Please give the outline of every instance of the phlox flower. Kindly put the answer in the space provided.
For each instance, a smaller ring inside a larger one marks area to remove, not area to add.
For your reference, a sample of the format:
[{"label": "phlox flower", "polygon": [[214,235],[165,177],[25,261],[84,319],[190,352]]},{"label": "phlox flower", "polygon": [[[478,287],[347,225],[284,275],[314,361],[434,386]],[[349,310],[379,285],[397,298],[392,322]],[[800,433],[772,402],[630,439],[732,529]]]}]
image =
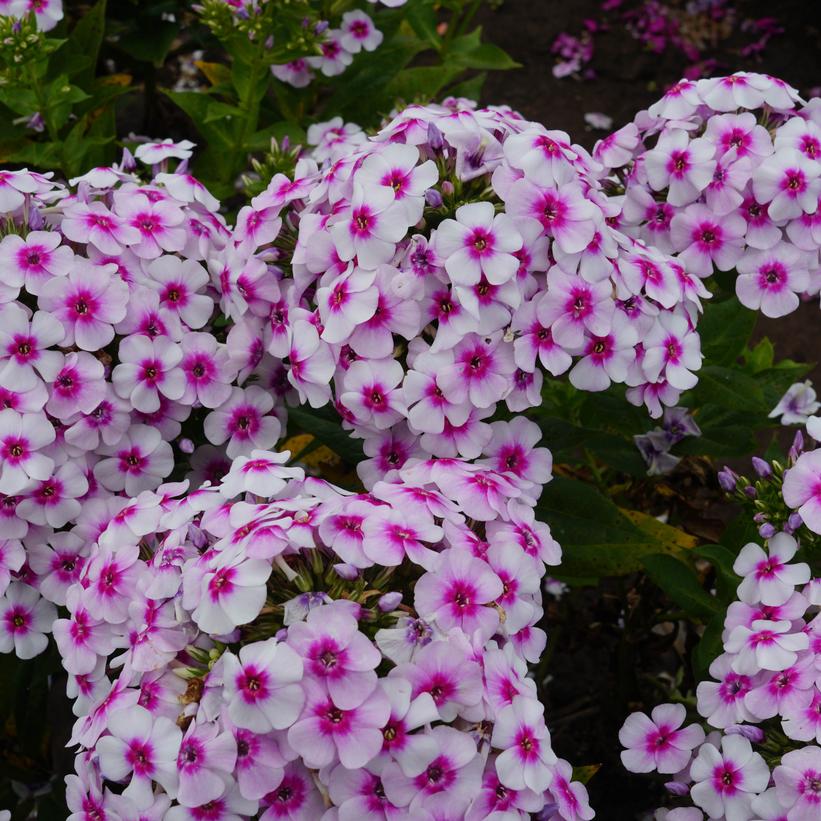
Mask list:
[{"label": "phlox flower", "polygon": [[536,699],[517,695],[509,705],[500,710],[493,728],[491,744],[502,751],[496,759],[496,770],[500,780],[506,786],[517,790],[528,789],[540,794],[549,787],[553,777],[552,768],[557,760],[550,747],[550,735],[543,718],[544,706]]},{"label": "phlox flower", "polygon": [[262,450],[255,450],[248,456],[241,456],[232,461],[230,472],[221,480],[220,492],[229,499],[243,492],[250,492],[262,497],[275,497],[287,484],[290,479],[301,479],[304,475],[302,469],[285,467],[291,455],[288,451],[275,453]]},{"label": "phlox flower", "polygon": [[64,345],[76,345],[83,350],[95,352],[109,344],[114,337],[114,325],[126,316],[128,297],[128,287],[117,274],[114,265],[95,266],[83,260],[78,260],[66,276],[51,279],[43,288],[40,300],[40,307],[52,313],[62,324],[65,330]]},{"label": "phlox flower", "polygon": [[160,409],[160,395],[173,400],[178,400],[183,396],[186,386],[185,375],[179,366],[183,355],[181,347],[166,337],[150,338],[139,334],[123,338],[118,349],[120,362],[112,371],[112,383],[118,395],[129,400],[136,410],[145,413],[151,413]]},{"label": "phlox flower", "polygon": [[54,380],[63,361],[63,355],[58,351],[50,349],[61,343],[65,335],[65,331],[61,323],[47,312],[39,310],[31,316],[18,302],[0,306],[0,379],[4,385],[11,385],[20,390],[30,390],[41,378],[49,383]]},{"label": "phlox flower", "polygon": [[804,213],[811,214],[815,213],[821,188],[821,164],[792,149],[783,149],[763,161],[754,171],[752,182],[753,192],[757,201],[761,203],[768,203],[768,215],[776,222],[799,217]]},{"label": "phlox flower", "polygon": [[682,727],[686,717],[686,711],[683,705],[665,704],[654,708],[650,718],[643,713],[632,713],[626,720],[619,733],[619,740],[626,749],[621,753],[622,764],[631,772],[650,772],[655,771],[672,774],[680,771],[690,762],[692,750],[704,741],[704,732],[698,724]]},{"label": "phlox flower", "polygon": [[627,379],[629,368],[635,360],[635,346],[638,341],[638,334],[622,314],[614,314],[611,332],[603,336],[590,335],[581,351],[582,356],[571,370],[568,377],[572,385],[582,390],[593,391],[606,390],[612,382],[621,383]]},{"label": "phlox flower", "polygon": [[483,775],[481,789],[479,793],[473,801],[464,817],[466,821],[482,821],[487,818],[504,817],[510,813],[518,813],[519,818],[524,814],[537,812],[543,808],[544,802],[543,798],[529,790],[513,790],[502,784],[496,771],[492,758]]},{"label": "phlox flower", "polygon": [[[796,509],[804,522],[814,533],[821,533],[821,448],[801,454],[791,469],[787,470],[784,476],[783,493],[784,500],[788,507]],[[8,411],[1,411],[1,417]]]},{"label": "phlox flower", "polygon": [[381,729],[388,719],[390,712],[390,703],[380,686],[373,689],[368,697],[357,706],[345,709],[338,706],[325,688],[313,678],[306,678],[304,685],[306,692],[306,702],[300,717],[288,731],[288,744],[299,753],[306,765],[311,768],[325,767],[338,760],[348,769],[353,770],[363,767],[379,753],[383,739]]},{"label": "phlox flower", "polygon": [[451,403],[458,404],[468,403],[476,408],[482,409],[491,407],[510,392],[510,377],[515,368],[512,348],[503,341],[500,333],[484,339],[475,334],[469,334],[453,349],[454,360],[452,365],[447,366],[438,379],[443,393]]},{"label": "phlox flower", "polygon": [[302,402],[307,402],[312,407],[320,407],[326,403],[331,396],[330,382],[335,370],[335,362],[329,346],[321,340],[316,327],[308,321],[300,320],[294,323],[291,345],[288,354],[289,367],[287,377],[288,381],[297,391]]},{"label": "phlox flower", "polygon": [[339,343],[347,341],[356,327],[370,319],[376,310],[380,291],[374,284],[376,272],[353,268],[342,273],[325,287],[318,288],[316,297],[323,326],[321,338],[330,343]]},{"label": "phlox flower", "polygon": [[277,787],[262,797],[260,804],[260,821],[299,821],[299,819],[309,819],[320,818],[325,808],[325,801],[316,786],[311,772],[298,760],[285,765],[283,779]]},{"label": "phlox flower", "polygon": [[12,234],[5,236],[0,243],[0,265],[4,273],[4,286],[15,288],[23,287],[31,294],[40,296],[46,283],[54,278],[66,276],[71,268],[74,260],[74,255],[70,247],[61,244],[61,234],[57,231],[30,231],[25,238]]},{"label": "phlox flower", "polygon": [[281,425],[278,419],[270,414],[274,404],[273,397],[257,385],[246,388],[232,388],[229,398],[206,417],[204,423],[204,433],[212,444],[221,445],[227,441],[226,451],[229,458],[245,454],[250,454],[253,450],[269,448],[278,440],[281,430]]},{"label": "phlox flower", "polygon": [[21,542],[17,539],[2,538],[0,541],[0,595],[4,594],[12,579],[12,574],[20,570],[27,559],[27,554],[23,547]]},{"label": "phlox flower", "polygon": [[773,771],[773,779],[775,783],[775,792],[781,806],[787,810],[786,817],[789,821],[810,821],[821,813],[821,748],[815,745],[809,745],[801,749],[788,752],[782,756],[780,763]]},{"label": "phlox flower", "polygon": [[356,186],[348,209],[333,220],[331,235],[340,259],[346,262],[355,259],[362,268],[373,269],[381,264],[390,262],[395,252],[395,244],[404,237],[408,224],[405,208],[395,200],[393,191],[384,187]]},{"label": "phlox flower", "polygon": [[108,717],[107,724],[108,733],[97,742],[96,748],[99,758],[101,772],[105,777],[118,782],[129,782],[122,793],[141,807],[151,803],[154,781],[173,796],[176,792],[178,781],[176,761],[182,735],[180,729],[165,716],[155,717],[143,707],[136,705],[127,709],[116,710]]},{"label": "phlox flower", "polygon": [[377,508],[365,518],[362,528],[362,551],[366,557],[376,564],[388,566],[399,566],[406,557],[411,561],[429,570],[435,569],[439,554],[430,547],[439,543],[443,535],[442,528],[434,524],[432,517],[412,515],[399,509],[387,508]]},{"label": "phlox flower", "polygon": [[691,139],[688,133],[681,129],[670,129],[661,134],[655,148],[645,154],[644,166],[651,188],[657,192],[668,188],[667,201],[674,206],[679,207],[692,203],[710,183],[715,167],[714,148],[710,141],[704,138]]},{"label": "phlox flower", "polygon": [[27,559],[33,571],[38,577],[38,588],[43,596],[58,605],[65,605],[67,592],[70,586],[78,580],[86,561],[88,546],[84,539],[75,532],[63,531],[51,536],[48,542],[27,546]]},{"label": "phlox flower", "polygon": [[311,70],[307,59],[303,58],[299,58],[284,64],[271,66],[271,70],[273,74],[277,79],[290,85],[296,88],[303,88],[310,84],[315,76]]},{"label": "phlox flower", "polygon": [[145,193],[121,190],[114,193],[114,212],[124,219],[126,223],[139,232],[139,241],[129,246],[132,252],[141,259],[150,260],[157,259],[164,251],[172,253],[180,251],[185,247],[187,240],[186,230],[182,227],[185,217],[183,211],[176,204],[169,200],[152,200]]},{"label": "phlox flower", "polygon": [[803,382],[797,382],[790,386],[773,410],[769,413],[769,418],[776,418],[781,415],[781,423],[785,425],[798,424],[804,424],[808,418],[817,413],[821,406],[811,382],[807,380]]},{"label": "phlox flower", "polygon": [[[451,723],[460,715],[467,716],[474,714],[482,696],[482,671],[478,664],[465,655],[466,650],[455,641],[435,641],[422,648],[412,662],[397,666],[395,670],[396,677],[406,679],[412,687],[411,698],[416,699],[427,693],[435,706],[439,719]],[[385,747],[396,753],[395,739],[390,739],[392,743]]]},{"label": "phlox flower", "polygon": [[74,242],[92,245],[104,254],[117,255],[121,253],[124,247],[137,244],[141,238],[139,230],[114,213],[102,201],[97,200],[90,202],[73,202],[64,210],[60,229],[65,236]]},{"label": "phlox flower", "polygon": [[220,407],[230,398],[232,392],[231,383],[236,377],[237,369],[225,346],[221,345],[211,333],[185,333],[180,344],[182,355],[179,365],[185,379],[185,388],[178,400],[187,405],[193,405],[197,402],[206,408],[213,409]]},{"label": "phlox flower", "polygon": [[340,764],[334,768],[329,777],[328,788],[331,799],[338,810],[338,821],[353,821],[364,818],[374,821],[388,821],[401,817],[402,811],[385,796],[384,787],[378,774],[368,769],[351,770]]},{"label": "phlox flower", "polygon": [[91,414],[106,397],[106,389],[103,364],[93,355],[82,352],[70,352],[66,355],[61,367],[52,380],[50,395],[45,407],[49,414],[63,421],[70,419],[78,413]]},{"label": "phlox flower", "polygon": [[44,651],[48,643],[46,633],[51,631],[51,627],[57,616],[57,611],[54,605],[43,598],[35,589],[24,583],[12,582],[0,598],[0,654],[14,651],[18,658],[25,660],[30,659]]},{"label": "phlox flower", "polygon": [[566,182],[556,188],[542,189],[526,178],[514,182],[504,197],[507,212],[515,220],[525,218],[538,220],[546,234],[550,236],[565,253],[574,254],[583,251],[592,240],[596,230],[597,209],[585,196],[580,185],[575,182]]},{"label": "phlox flower", "polygon": [[[566,821],[591,821],[595,816],[595,812],[590,805],[587,789],[581,781],[573,781],[573,767],[566,761],[559,758],[553,766],[553,777],[549,790],[549,794],[555,803],[560,817]],[[669,815],[666,821],[702,821],[700,812],[696,815],[678,818]]]},{"label": "phlox flower", "polygon": [[225,792],[227,786],[222,776],[233,771],[236,761],[237,753],[236,742],[232,733],[222,730],[214,723],[200,723],[193,721],[185,733],[180,744],[176,762],[176,771],[179,777],[179,787],[176,797],[178,802],[184,806],[197,807],[220,798]]},{"label": "phlox flower", "polygon": [[654,324],[641,341],[645,349],[641,367],[650,382],[664,381],[677,390],[685,390],[693,388],[698,379],[693,372],[701,368],[702,358],[700,347],[700,338],[686,317],[677,313],[663,312],[658,315]]},{"label": "phlox flower", "polygon": [[187,140],[176,142],[170,139],[165,139],[160,141],[143,143],[137,146],[134,155],[136,159],[148,165],[155,165],[171,158],[186,160],[192,156],[195,144]]},{"label": "phlox flower", "polygon": [[458,626],[466,635],[472,636],[477,630],[488,638],[499,624],[499,614],[490,605],[503,594],[502,582],[486,563],[465,552],[452,550],[444,551],[437,571],[425,573],[417,582],[414,592],[415,608],[422,618],[435,619],[438,626],[446,631]]},{"label": "phlox flower", "polygon": [[409,408],[408,417],[409,424],[415,432],[426,433],[441,433],[444,429],[446,420],[457,427],[464,424],[470,414],[470,405],[468,401],[454,402],[447,398],[441,384],[441,378],[445,369],[453,364],[453,356],[448,353],[435,354],[428,351],[422,351],[413,358],[411,367],[406,373],[402,387],[405,402]]},{"label": "phlox flower", "polygon": [[73,462],[67,462],[56,468],[52,476],[35,484],[26,494],[17,507],[16,511],[18,516],[33,524],[50,526],[54,528],[62,527],[75,518],[81,511],[80,499],[88,493],[89,485],[85,474],[79,465]]},{"label": "phlox flower", "polygon": [[277,740],[270,733],[260,734],[231,724],[230,728],[235,738],[237,755],[234,773],[241,795],[248,800],[257,800],[270,793],[283,782],[286,759]]},{"label": "phlox flower", "polygon": [[536,317],[543,327],[550,328],[553,339],[560,345],[567,348],[577,348],[582,346],[586,332],[602,337],[610,332],[614,308],[612,298],[612,286],[609,280],[590,284],[579,277],[571,276],[553,267],[548,274],[549,288],[537,304]]},{"label": "phlox flower", "polygon": [[698,81],[697,87],[704,102],[712,108],[718,111],[731,111],[737,108],[743,108],[754,109],[760,107],[766,99],[767,78],[761,75],[744,72],[737,72],[729,76],[714,78],[706,78]]},{"label": "phlox flower", "polygon": [[341,31],[340,43],[345,50],[352,54],[357,54],[362,48],[366,51],[373,51],[380,45],[383,39],[382,33],[376,29],[370,17],[359,9],[343,13],[340,27]]},{"label": "phlox flower", "polygon": [[288,630],[288,645],[302,656],[307,674],[325,688],[336,705],[344,710],[356,708],[369,698],[377,684],[377,677],[374,671],[381,659],[378,649],[359,631],[356,619],[345,609],[340,606],[327,606],[311,610],[306,621],[293,623]]},{"label": "phlox flower", "polygon": [[755,717],[761,720],[774,717],[777,713],[785,716],[798,713],[806,703],[806,697],[813,685],[813,658],[805,657],[786,669],[774,673],[767,681],[752,689],[745,697],[745,705]]},{"label": "phlox flower", "polygon": [[300,682],[303,676],[303,661],[288,645],[271,638],[263,642],[255,642],[240,649],[238,657],[228,652],[223,657],[224,700],[228,702],[228,713],[233,723],[239,727],[256,731],[279,730],[291,726],[302,710],[305,698]]},{"label": "phlox flower", "polygon": [[710,676],[720,681],[702,681],[696,688],[698,714],[705,717],[712,726],[722,729],[731,725],[756,720],[745,705],[744,698],[751,689],[754,682],[749,676],[735,672],[732,668],[733,656],[725,653],[712,661],[709,670]]},{"label": "phlox flower", "polygon": [[[95,450],[101,441],[108,446],[116,445],[130,427],[130,407],[128,403],[116,396],[111,385],[104,385],[105,393],[103,399],[88,413],[82,416],[65,431],[66,442],[85,451]],[[52,398],[58,395],[56,388],[52,394]],[[69,362],[71,353],[65,361]],[[60,417],[55,411],[55,416]]]},{"label": "phlox flower", "polygon": [[195,260],[182,260],[178,257],[165,254],[152,262],[148,267],[149,279],[145,280],[147,285],[157,291],[161,305],[166,308],[171,315],[177,317],[190,329],[199,329],[209,320],[214,307],[213,299],[201,292],[209,280],[206,270]]},{"label": "phlox flower", "polygon": [[401,366],[394,358],[384,360],[360,360],[353,363],[345,374],[340,401],[345,408],[352,413],[360,424],[369,425],[379,430],[384,430],[399,420],[406,412],[400,387],[404,374]]},{"label": "phlox flower", "polygon": [[678,257],[689,272],[701,277],[711,276],[714,267],[723,272],[732,269],[742,256],[744,245],[743,239],[746,228],[744,221],[738,214],[729,214],[719,218],[705,205],[693,204],[674,216],[671,223],[671,238],[674,246],[679,253]]},{"label": "phlox flower", "polygon": [[748,253],[739,259],[736,266],[739,273],[736,283],[736,292],[741,303],[746,307],[760,311],[766,316],[774,318],[784,316],[796,310],[799,304],[799,294],[805,291],[809,284],[808,262],[802,252],[787,243],[779,243],[770,249]]},{"label": "phlox flower", "polygon": [[102,444],[98,451],[105,457],[94,465],[93,474],[102,486],[111,491],[125,490],[126,494],[133,496],[144,490],[156,488],[166,476],[170,474],[175,464],[171,447],[163,438],[156,428],[137,424],[130,427],[112,444]]},{"label": "phlox flower", "polygon": [[219,797],[193,807],[187,807],[180,805],[173,806],[164,814],[163,821],[228,821],[242,821],[243,817],[253,816],[258,808],[258,802],[244,799],[231,776],[224,776],[226,783],[224,794]]},{"label": "phlox flower", "polygon": [[259,559],[247,558],[242,550],[236,548],[218,554],[212,558],[201,577],[195,581],[195,576],[184,579],[184,602],[192,607],[192,618],[202,631],[218,635],[227,635],[239,625],[247,624],[259,615],[266,599],[266,582],[272,571],[270,563]]},{"label": "phlox flower", "polygon": [[55,440],[55,431],[43,412],[22,414],[7,408],[0,410],[0,493],[12,495],[30,487],[33,482],[47,480],[53,471],[54,461],[40,451]]},{"label": "phlox flower", "polygon": [[381,773],[386,795],[391,802],[400,807],[408,807],[411,817],[424,811],[448,813],[445,817],[461,817],[481,785],[482,761],[477,755],[475,741],[467,734],[445,725],[439,725],[427,733],[413,735],[409,740],[408,753],[402,757],[401,764],[388,763]]},{"label": "phlox flower", "polygon": [[29,195],[39,191],[43,179],[41,175],[30,172],[26,169],[16,171],[0,170],[0,210],[6,213],[13,213],[23,205]]},{"label": "phlox flower", "polygon": [[770,776],[769,769],[761,756],[753,751],[749,741],[740,735],[725,735],[721,741],[721,751],[711,743],[705,743],[699,749],[698,754],[690,769],[690,774],[694,781],[690,793],[695,804],[700,807],[712,818],[725,818],[729,821],[745,821],[750,818],[750,804],[754,796],[766,789]]},{"label": "phlox flower", "polygon": [[748,111],[735,114],[723,114],[711,116],[707,122],[704,136],[717,146],[719,157],[731,151],[734,158],[742,158],[752,154],[757,160],[773,154],[773,143],[765,127],[757,123],[755,115]]},{"label": "phlox flower", "polygon": [[330,77],[336,76],[344,72],[353,60],[353,56],[342,46],[341,39],[342,32],[334,29],[327,29],[324,33],[324,40],[319,44],[321,56],[307,58],[309,64],[316,68],[319,68],[323,75]]},{"label": "phlox flower", "polygon": [[431,159],[417,165],[419,158],[419,151],[415,146],[398,144],[388,144],[380,152],[369,154],[356,172],[356,181],[369,189],[379,187],[389,190],[393,194],[394,202],[403,206],[408,225],[414,225],[422,218],[425,192],[435,184],[438,178],[438,172],[435,164]]},{"label": "phlox flower", "polygon": [[733,566],[734,571],[744,577],[738,588],[738,599],[749,604],[761,603],[768,606],[776,606],[784,604],[793,593],[796,586],[805,584],[810,578],[810,567],[805,563],[789,564],[798,549],[797,540],[785,533],[778,533],[769,540],[767,553],[759,546],[753,543],[747,544],[738,555]]},{"label": "phlox flower", "polygon": [[489,202],[479,202],[462,206],[456,210],[455,219],[444,220],[437,229],[435,243],[436,252],[444,261],[444,266],[453,284],[468,286],[478,283],[483,274],[491,284],[501,284],[511,279],[518,272],[519,262],[512,254],[522,247],[522,240],[511,218],[505,214],[496,214],[493,204]]}]

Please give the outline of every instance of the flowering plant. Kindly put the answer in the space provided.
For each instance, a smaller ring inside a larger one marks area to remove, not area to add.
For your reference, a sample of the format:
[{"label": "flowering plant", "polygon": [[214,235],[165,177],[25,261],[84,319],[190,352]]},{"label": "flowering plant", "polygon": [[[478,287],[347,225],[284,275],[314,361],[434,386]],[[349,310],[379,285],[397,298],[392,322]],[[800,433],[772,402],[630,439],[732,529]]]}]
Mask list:
[{"label": "flowering plant", "polygon": [[[620,733],[623,765],[633,772],[660,772],[670,779],[665,785],[679,807],[658,812],[656,817],[676,821],[701,821],[705,814],[710,818],[745,819],[802,819],[815,817],[821,805],[821,725],[818,706],[821,701],[818,678],[819,537],[821,530],[817,492],[821,478],[821,447],[802,453],[803,441],[800,432],[785,464],[753,459],[758,478],[753,482],[725,468],[721,483],[755,511],[754,519],[765,546],[750,541],[731,561],[731,569],[712,557],[720,572],[742,578],[725,611],[716,616],[718,629],[709,642],[704,661],[709,663],[709,677],[697,684],[695,703],[683,696],[680,703],[655,706],[650,716],[637,712],[628,717]],[[811,417],[806,428],[812,437],[821,437],[820,417]],[[689,707],[694,707],[702,719],[683,728]]]}]

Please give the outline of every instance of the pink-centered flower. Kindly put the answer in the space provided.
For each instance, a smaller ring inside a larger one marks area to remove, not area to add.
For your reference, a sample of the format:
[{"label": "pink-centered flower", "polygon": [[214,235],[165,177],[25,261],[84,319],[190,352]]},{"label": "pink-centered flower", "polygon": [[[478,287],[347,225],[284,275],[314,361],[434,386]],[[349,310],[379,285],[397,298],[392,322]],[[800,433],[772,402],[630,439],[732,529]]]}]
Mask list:
[{"label": "pink-centered flower", "polygon": [[821,449],[817,449],[802,454],[791,468],[784,474],[783,497],[786,504],[797,511],[808,528],[816,533],[821,533]]},{"label": "pink-centered flower", "polygon": [[621,754],[622,763],[631,772],[649,772],[656,771],[667,774],[677,773],[687,765],[691,758],[692,750],[704,741],[704,732],[698,724],[682,727],[686,719],[686,709],[680,704],[663,704],[654,708],[650,717],[643,713],[632,713],[626,720],[619,732],[619,742],[626,748]]},{"label": "pink-centered flower", "polygon": [[302,710],[305,698],[300,682],[303,676],[303,661],[288,645],[271,638],[263,642],[255,642],[241,648],[238,657],[229,652],[223,656],[224,699],[228,702],[228,713],[233,723],[240,727],[257,731],[279,730],[291,726]]}]

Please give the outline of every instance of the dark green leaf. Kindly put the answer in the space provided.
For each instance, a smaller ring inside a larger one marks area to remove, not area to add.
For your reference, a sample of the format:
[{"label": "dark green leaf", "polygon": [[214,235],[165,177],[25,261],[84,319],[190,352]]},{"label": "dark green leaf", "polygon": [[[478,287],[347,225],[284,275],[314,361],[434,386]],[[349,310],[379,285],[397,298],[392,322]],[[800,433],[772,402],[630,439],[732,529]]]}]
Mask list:
[{"label": "dark green leaf", "polygon": [[716,572],[716,584],[719,597],[727,606],[735,598],[736,590],[741,580],[736,574],[733,569],[735,554],[722,545],[716,544],[712,545],[706,545],[696,548],[694,552],[697,556],[707,559],[713,566]]},{"label": "dark green leaf", "polygon": [[685,563],[668,554],[652,554],[642,557],[641,561],[649,577],[681,608],[690,616],[697,619],[708,620],[723,609],[722,604],[704,590],[693,570]]},{"label": "dark green leaf", "polygon": [[755,378],[740,370],[721,366],[709,365],[702,368],[698,375],[700,380],[696,393],[707,400],[732,410],[747,411],[762,411],[769,410],[761,387]]},{"label": "dark green leaf", "polygon": [[[316,409],[305,407],[294,407],[288,409],[289,424],[293,424],[302,432],[310,434],[337,454],[350,466],[355,466],[364,459],[361,443],[353,438],[341,427],[338,416],[334,418],[335,414],[326,408]],[[295,432],[290,430],[290,435]]]},{"label": "dark green leaf", "polygon": [[756,313],[742,306],[734,295],[729,299],[719,302],[708,302],[705,306],[704,314],[699,323],[698,328],[702,343],[702,352],[708,365],[729,365],[735,362],[742,352],[753,331],[757,317]]},{"label": "dark green leaf", "polygon": [[692,653],[692,662],[695,676],[699,681],[709,678],[709,667],[713,660],[723,653],[722,635],[724,620],[724,612],[716,614],[708,623],[701,638]]}]

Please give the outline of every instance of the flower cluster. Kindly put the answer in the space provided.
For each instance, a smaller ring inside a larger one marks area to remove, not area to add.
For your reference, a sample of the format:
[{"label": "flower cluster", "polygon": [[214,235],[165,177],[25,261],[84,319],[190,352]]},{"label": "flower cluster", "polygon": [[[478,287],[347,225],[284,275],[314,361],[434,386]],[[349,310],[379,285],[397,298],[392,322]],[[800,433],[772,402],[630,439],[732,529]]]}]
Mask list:
[{"label": "flower cluster", "polygon": [[598,143],[593,155],[617,175],[616,189],[623,193],[620,228],[677,257],[690,275],[705,278],[717,271],[737,271],[735,290],[741,304],[775,318],[796,310],[802,294],[816,294],[821,288],[818,247],[821,242],[821,107],[816,99],[801,107],[797,93],[782,81],[763,74],[742,73],[692,82],[683,79],[634,121]]},{"label": "flower cluster", "polygon": [[[619,735],[623,747],[622,760],[628,771],[644,773],[656,771],[670,777],[667,788],[687,805],[656,815],[669,821],[702,821],[704,812],[710,819],[796,821],[818,817],[821,807],[821,679],[819,673],[821,654],[821,580],[806,562],[797,561],[797,549],[815,545],[805,555],[815,557],[821,524],[816,507],[785,515],[784,506],[795,507],[796,487],[821,487],[821,465],[817,465],[813,481],[808,463],[821,454],[820,448],[801,455],[798,445],[786,471],[778,464],[755,460],[759,479],[754,485],[725,471],[724,486],[734,484],[745,499],[754,499],[766,547],[750,542],[738,554],[732,569],[741,577],[736,599],[727,609],[722,636],[722,652],[709,667],[710,679],[699,684],[696,691],[697,711],[706,723],[706,730],[698,723],[683,726],[687,711],[682,704],[659,705],[648,715],[637,712],[628,717]],[[821,436],[821,430],[812,425],[815,435]]]},{"label": "flower cluster", "polygon": [[[695,382],[702,355],[695,325],[705,288],[672,260],[611,228],[613,206],[594,180],[595,163],[563,133],[548,131],[503,109],[478,110],[453,99],[444,106],[408,106],[372,139],[339,121],[316,126],[308,136],[316,149],[298,162],[294,181],[279,174],[251,204],[257,219],[282,219],[278,236],[248,239],[265,253],[275,253],[285,273],[280,301],[236,319],[235,333],[264,340],[268,354],[286,360],[287,388],[314,408],[333,401],[346,426],[365,442],[364,473],[379,479],[413,456],[476,458],[490,443],[496,464],[515,461],[531,444],[519,437],[500,439],[489,419],[501,401],[514,413],[539,404],[544,369],[554,376],[567,372],[575,388],[600,392],[613,383],[626,383],[631,402],[647,405],[655,416]],[[317,175],[311,160],[324,165]]]},{"label": "flower cluster", "polygon": [[[314,80],[316,70],[326,77],[332,77],[342,74],[360,52],[371,52],[378,48],[383,40],[383,34],[376,27],[372,18],[360,8],[346,10],[335,20],[304,18],[303,27],[310,27],[310,35],[303,44],[297,39],[292,45],[292,50],[305,52],[283,63],[271,65],[271,71],[277,79],[295,88],[304,88]],[[254,18],[265,13],[265,6],[274,5],[271,0],[215,0],[209,9],[194,5],[195,9],[205,13],[206,23],[213,17],[208,12],[227,6],[234,17],[234,22],[242,28],[254,23]],[[396,7],[404,5],[407,0],[368,0],[372,5],[379,1],[383,6]],[[252,26],[248,32],[251,37],[258,36]]]},{"label": "flower cluster", "polygon": [[286,465],[289,453],[256,452],[236,459],[223,481],[184,495],[184,485],[167,485],[132,502],[127,515],[113,516],[67,599],[70,616],[54,625],[78,718],[71,741],[83,747],[67,786],[70,809],[93,807],[100,814],[185,821],[200,819],[444,819],[526,818],[548,806],[554,819],[591,819],[584,786],[572,782],[570,765],[556,758],[527,664],[543,652],[539,580],[561,554],[546,525],[536,522],[532,505],[542,489],[538,482],[482,464],[456,460],[414,460],[390,483],[380,482],[368,493],[351,494]]},{"label": "flower cluster", "polygon": [[[205,472],[212,458],[218,465],[252,449],[274,445],[282,424],[272,412],[275,399],[259,386],[246,384],[253,370],[246,340],[228,342],[219,300],[238,298],[246,278],[257,292],[276,296],[276,274],[258,257],[246,266],[218,210],[218,202],[181,165],[174,174],[164,169],[171,158],[187,158],[191,145],[164,142],[139,145],[136,158],[154,167],[154,177],[145,184],[131,168],[98,168],[63,187],[45,175],[24,171],[0,171],[0,477],[0,581],[5,603],[24,599],[38,625],[44,626],[87,560],[89,548],[110,518],[128,508],[128,498],[156,487],[184,464],[185,455],[207,439],[214,447],[194,453],[193,466]],[[35,642],[15,645],[24,658],[46,647],[42,635]],[[9,571],[15,578],[7,591]]]},{"label": "flower cluster", "polygon": [[684,408],[673,407],[665,409],[662,419],[662,425],[645,434],[633,436],[634,441],[648,467],[648,475],[663,475],[671,473],[680,461],[680,457],[669,452],[674,446],[688,436],[701,436],[701,431],[689,411]]},{"label": "flower cluster", "polygon": [[16,18],[22,18],[30,14],[34,14],[38,29],[42,31],[48,31],[54,28],[63,18],[63,5],[62,0],[0,0],[0,17],[6,16]]}]

